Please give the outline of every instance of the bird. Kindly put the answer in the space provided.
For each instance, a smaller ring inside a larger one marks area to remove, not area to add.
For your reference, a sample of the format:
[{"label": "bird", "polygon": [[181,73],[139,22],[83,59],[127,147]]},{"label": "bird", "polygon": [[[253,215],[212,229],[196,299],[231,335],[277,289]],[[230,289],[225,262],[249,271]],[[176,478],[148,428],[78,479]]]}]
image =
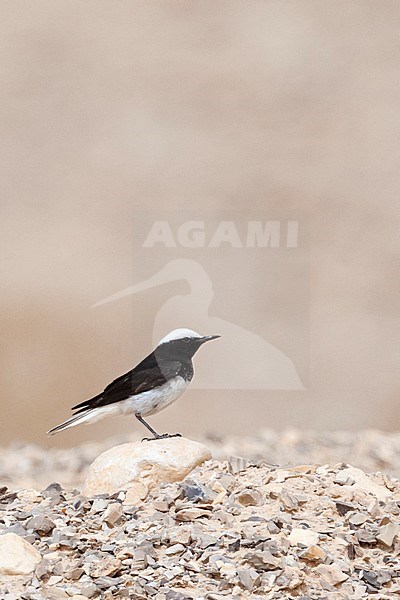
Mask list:
[{"label": "bird", "polygon": [[184,328],[179,328],[172,331],[162,338],[155,349],[137,365],[131,370],[114,380],[99,394],[72,407],[74,413],[71,417],[48,431],[48,435],[53,435],[67,429],[83,423],[92,423],[110,415],[124,415],[133,414],[141,424],[146,427],[153,437],[143,440],[152,440],[179,436],[182,434],[159,434],[143,418],[157,413],[165,408],[178,399],[185,391],[193,378],[194,372],[192,358],[200,347],[206,342],[217,339],[221,335],[209,335],[203,336],[190,329]]}]

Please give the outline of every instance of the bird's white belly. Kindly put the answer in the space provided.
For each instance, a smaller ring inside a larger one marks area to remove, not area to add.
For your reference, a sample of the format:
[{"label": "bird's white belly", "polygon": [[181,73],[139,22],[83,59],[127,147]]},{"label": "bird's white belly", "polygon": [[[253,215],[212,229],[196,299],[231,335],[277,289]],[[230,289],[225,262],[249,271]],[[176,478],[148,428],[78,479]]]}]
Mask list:
[{"label": "bird's white belly", "polygon": [[115,410],[124,415],[132,413],[146,416],[157,413],[165,408],[175,401],[181,396],[188,386],[189,382],[178,376],[159,387],[152,390],[146,391],[125,400],[116,403]]}]

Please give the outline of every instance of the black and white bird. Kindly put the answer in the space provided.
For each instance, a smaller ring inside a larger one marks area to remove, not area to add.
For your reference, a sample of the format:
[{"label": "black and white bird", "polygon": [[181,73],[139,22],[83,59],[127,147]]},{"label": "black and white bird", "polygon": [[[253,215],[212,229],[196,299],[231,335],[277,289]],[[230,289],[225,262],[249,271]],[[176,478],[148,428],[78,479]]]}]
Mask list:
[{"label": "black and white bird", "polygon": [[100,394],[73,407],[75,413],[68,419],[48,432],[51,435],[83,423],[92,423],[110,415],[122,415],[133,414],[153,435],[153,439],[157,439],[176,436],[180,434],[159,434],[142,418],[159,412],[175,401],[183,394],[193,377],[194,373],[192,358],[199,348],[206,342],[221,337],[217,335],[202,336],[191,329],[180,328],[172,331],[161,340],[156,349],[152,352],[130,371],[114,380]]}]

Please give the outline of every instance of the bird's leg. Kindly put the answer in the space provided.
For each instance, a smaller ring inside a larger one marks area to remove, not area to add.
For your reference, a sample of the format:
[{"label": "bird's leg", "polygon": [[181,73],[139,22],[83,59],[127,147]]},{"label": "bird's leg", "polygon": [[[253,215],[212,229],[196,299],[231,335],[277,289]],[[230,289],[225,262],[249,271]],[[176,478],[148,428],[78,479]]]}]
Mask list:
[{"label": "bird's leg", "polygon": [[177,433],[178,434],[159,434],[145,421],[141,415],[137,414],[136,413],[136,418],[153,434],[153,438],[143,438],[142,441],[149,441],[157,439],[163,439],[171,437],[181,437],[181,434]]},{"label": "bird's leg", "polygon": [[156,432],[143,418],[141,415],[137,414],[136,413],[136,418],[153,434],[153,438],[143,438],[147,440],[152,439],[160,439],[161,437],[161,435]]}]

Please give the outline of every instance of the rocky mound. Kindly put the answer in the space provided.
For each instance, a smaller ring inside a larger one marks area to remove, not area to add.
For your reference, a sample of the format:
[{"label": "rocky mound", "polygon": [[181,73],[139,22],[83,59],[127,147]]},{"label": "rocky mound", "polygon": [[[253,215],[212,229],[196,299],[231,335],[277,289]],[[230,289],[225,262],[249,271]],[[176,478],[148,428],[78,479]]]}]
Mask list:
[{"label": "rocky mound", "polygon": [[400,592],[400,525],[400,490],[398,481],[382,474],[366,475],[362,470],[343,464],[334,466],[310,464],[281,468],[268,466],[264,463],[252,464],[244,459],[231,458],[225,461],[209,461],[197,467],[182,481],[151,486],[145,498],[129,505],[124,491],[87,498],[76,490],[66,490],[55,482],[39,493],[33,490],[10,491],[3,488],[0,492],[0,587],[4,600],[84,600],[88,598],[129,598],[162,600],[267,598],[330,599],[392,598]]}]

